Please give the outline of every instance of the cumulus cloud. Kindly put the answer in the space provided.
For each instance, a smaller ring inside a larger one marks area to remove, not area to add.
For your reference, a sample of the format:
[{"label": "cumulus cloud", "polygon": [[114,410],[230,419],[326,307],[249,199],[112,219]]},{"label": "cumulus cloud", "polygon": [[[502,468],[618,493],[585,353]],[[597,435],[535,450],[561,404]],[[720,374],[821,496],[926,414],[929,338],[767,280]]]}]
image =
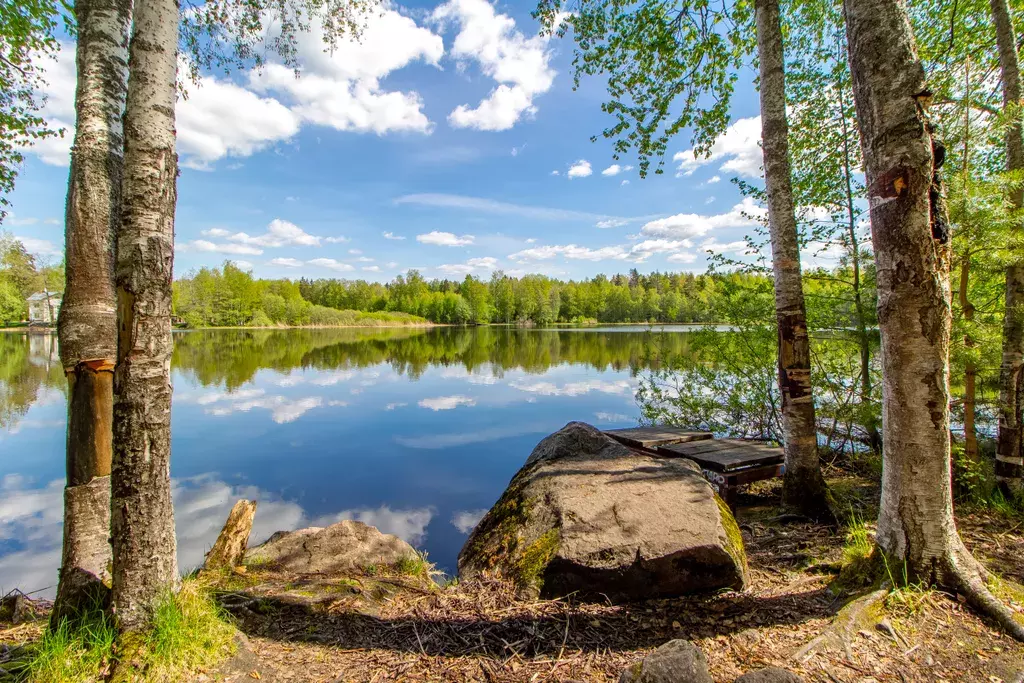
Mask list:
[{"label": "cumulus cloud", "polygon": [[708,216],[696,214],[680,214],[648,222],[640,230],[641,235],[647,237],[661,237],[673,239],[687,239],[702,236],[715,229],[737,227],[745,227],[757,224],[758,220],[767,214],[752,198],[746,196],[741,203],[736,205],[727,213]]},{"label": "cumulus cloud", "polygon": [[382,236],[386,239],[391,240],[404,240],[407,239],[403,236],[395,236],[391,231],[382,232]]},{"label": "cumulus cloud", "polygon": [[207,253],[219,253],[233,255],[262,255],[263,249],[253,246],[243,244],[225,243],[217,243],[207,240],[198,239],[187,242],[178,244],[174,248],[184,252]]},{"label": "cumulus cloud", "polygon": [[272,248],[278,248],[290,246],[320,246],[321,238],[307,233],[296,225],[288,221],[276,218],[269,223],[266,233],[260,235],[252,236],[244,232],[231,233],[223,229],[214,229],[202,231],[204,236],[219,238],[224,238],[231,242],[255,247]]},{"label": "cumulus cloud", "polygon": [[[722,171],[752,178],[760,178],[763,157],[760,145],[761,129],[760,116],[740,119],[731,124],[722,135],[717,138],[706,156],[697,157],[693,149],[684,150],[675,154],[673,160],[679,163],[677,176],[689,176],[698,168],[705,165],[722,162],[717,168]],[[716,175],[708,182],[716,182],[721,178]]]},{"label": "cumulus cloud", "polygon": [[330,244],[342,243],[346,243],[350,241],[350,239],[344,236],[330,236],[323,238],[323,242]]},{"label": "cumulus cloud", "polygon": [[341,272],[347,272],[355,269],[352,265],[338,261],[332,258],[318,258],[307,261],[306,264],[308,265],[325,268]]},{"label": "cumulus cloud", "polygon": [[476,405],[476,399],[462,395],[454,395],[423,399],[418,402],[419,407],[427,408],[434,411],[451,410],[461,406],[467,406],[471,407]]},{"label": "cumulus cloud", "polygon": [[307,412],[322,405],[324,400],[320,397],[307,397],[293,400],[283,396],[266,396],[262,390],[252,390],[232,393],[215,393],[200,398],[197,402],[206,406],[205,413],[214,416],[226,416],[239,412],[248,412],[256,408],[270,411],[272,420],[279,424],[295,421]]},{"label": "cumulus cloud", "polygon": [[[295,45],[301,77],[290,68],[274,62],[251,72],[242,84],[208,75],[197,85],[189,86],[188,98],[179,98],[176,107],[177,144],[182,166],[205,171],[221,158],[247,156],[293,137],[305,123],[334,127],[338,130],[382,134],[398,131],[428,133],[433,126],[423,111],[423,100],[416,91],[386,91],[380,81],[391,73],[418,61],[437,66],[444,52],[442,38],[396,10],[388,8],[375,15],[358,38],[344,38],[330,50],[325,52],[323,31],[314,21],[309,32],[299,32]],[[48,164],[67,166],[74,133],[75,44],[64,41],[58,54],[45,66],[46,76],[44,117],[52,127],[65,129],[65,136],[41,141],[30,150]],[[280,27],[268,27],[267,41],[275,40]]]},{"label": "cumulus cloud", "polygon": [[29,253],[45,257],[60,257],[63,253],[63,248],[48,240],[24,236],[14,236],[22,244]]},{"label": "cumulus cloud", "polygon": [[607,176],[614,176],[618,175],[623,172],[627,172],[633,169],[632,165],[621,166],[618,164],[613,164],[608,167],[602,171],[602,175]]},{"label": "cumulus cloud", "polygon": [[458,236],[449,232],[433,231],[429,233],[417,235],[416,240],[424,244],[444,246],[464,246],[473,244],[475,237],[472,235],[466,235]]},{"label": "cumulus cloud", "polygon": [[292,268],[299,268],[303,266],[303,262],[294,258],[275,258],[269,261],[270,265],[282,266]]},{"label": "cumulus cloud", "polygon": [[567,173],[568,179],[587,177],[592,174],[592,168],[590,163],[586,160],[580,160],[571,165]]},{"label": "cumulus cloud", "polygon": [[548,48],[548,36],[527,37],[516,29],[515,21],[507,15],[497,13],[494,6],[485,0],[450,0],[433,10],[433,19],[441,25],[452,23],[458,25],[459,31],[452,46],[451,55],[459,61],[460,69],[470,62],[476,62],[483,73],[499,84],[475,107],[462,103],[449,114],[448,122],[452,127],[494,131],[508,130],[525,116],[533,116],[537,111],[533,98],[550,90],[556,73],[549,65],[551,54]]},{"label": "cumulus cloud", "polygon": [[438,270],[450,275],[464,275],[479,271],[493,270],[497,264],[497,259],[493,257],[479,257],[468,259],[464,264],[444,264],[437,267]]}]

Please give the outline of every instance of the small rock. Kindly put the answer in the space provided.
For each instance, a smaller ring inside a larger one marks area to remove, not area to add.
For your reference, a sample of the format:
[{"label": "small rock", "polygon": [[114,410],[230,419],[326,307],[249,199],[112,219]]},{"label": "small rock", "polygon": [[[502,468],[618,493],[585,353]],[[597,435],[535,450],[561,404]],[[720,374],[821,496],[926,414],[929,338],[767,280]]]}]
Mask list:
[{"label": "small rock", "polygon": [[803,683],[803,679],[795,673],[778,667],[769,667],[759,670],[746,673],[735,679],[735,683]]},{"label": "small rock", "polygon": [[269,563],[282,570],[300,573],[320,573],[325,574],[344,573],[374,565],[393,565],[403,560],[416,559],[417,553],[409,544],[393,535],[383,533],[375,528],[357,521],[346,520],[324,528],[313,527],[281,534],[275,534],[265,543],[248,551],[245,556],[247,562]]},{"label": "small rock", "polygon": [[700,649],[688,641],[676,639],[666,643],[642,660],[623,671],[619,679],[619,683],[714,683],[710,675],[706,658]]}]

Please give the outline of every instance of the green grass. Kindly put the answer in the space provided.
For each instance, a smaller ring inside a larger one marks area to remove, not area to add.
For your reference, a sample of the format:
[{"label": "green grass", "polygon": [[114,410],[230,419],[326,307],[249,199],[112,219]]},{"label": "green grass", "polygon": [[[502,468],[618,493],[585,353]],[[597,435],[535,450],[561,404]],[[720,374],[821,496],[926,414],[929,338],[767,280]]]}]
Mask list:
[{"label": "green grass", "polygon": [[435,565],[429,561],[426,552],[417,552],[415,557],[402,557],[394,566],[395,571],[404,575],[431,580],[435,576],[440,574]]},{"label": "green grass", "polygon": [[24,666],[22,672],[27,680],[36,683],[76,683],[96,680],[107,667],[111,660],[117,633],[111,618],[99,608],[84,615],[75,628],[68,621],[64,621],[55,629],[49,629],[45,632]]},{"label": "green grass", "polygon": [[235,629],[213,600],[206,585],[199,579],[185,578],[178,593],[168,593],[157,600],[153,607],[153,620],[148,630],[132,638],[130,647],[120,640],[112,618],[98,606],[82,616],[73,625],[65,620],[55,629],[48,629],[28,657],[22,671],[26,680],[32,683],[83,683],[105,678],[116,651],[129,652],[133,673],[124,679],[149,683],[159,683],[186,680],[190,671],[215,665],[233,652]]}]

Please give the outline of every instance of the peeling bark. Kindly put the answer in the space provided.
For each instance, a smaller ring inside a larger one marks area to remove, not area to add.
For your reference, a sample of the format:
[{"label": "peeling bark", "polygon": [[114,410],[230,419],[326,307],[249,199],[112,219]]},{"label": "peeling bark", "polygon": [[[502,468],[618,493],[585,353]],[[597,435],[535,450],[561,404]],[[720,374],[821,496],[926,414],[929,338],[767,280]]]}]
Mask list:
[{"label": "peeling bark", "polygon": [[[1018,259],[1007,267],[1005,279],[1005,301],[1000,380],[999,420],[996,471],[997,479],[1004,488],[1016,492],[1021,490],[1024,473],[1024,439],[1021,434],[1024,420],[1024,259],[1018,253]],[[1022,87],[1014,30],[1007,0],[990,0],[999,53],[1003,91],[1004,110],[1010,114],[1012,123],[1006,130],[1007,171],[1018,171],[1024,168],[1024,133],[1021,122],[1021,107]],[[1024,207],[1024,187],[1017,187],[1010,194],[1011,205],[1015,210]],[[1019,223],[1014,230],[1019,232],[1024,229]]]},{"label": "peeling bark", "polygon": [[110,578],[109,518],[113,373],[116,356],[116,323],[113,266],[114,237],[118,219],[123,152],[122,117],[126,95],[128,40],[131,17],[131,0],[77,0],[75,7],[78,28],[77,55],[76,125],[66,206],[65,293],[58,320],[60,351],[68,382],[67,472],[64,515],[64,539],[57,595],[50,621],[55,625],[78,612]]},{"label": "peeling bark", "polygon": [[757,32],[764,167],[771,238],[778,339],[779,386],[782,397],[782,416],[786,466],[783,493],[784,502],[815,518],[829,517],[825,483],[821,473],[817,444],[817,434],[810,371],[810,354],[790,166],[782,38],[778,0],[758,0],[755,4]]},{"label": "peeling bark", "polygon": [[124,122],[126,139],[120,228],[117,239],[116,266],[118,344],[115,384],[111,519],[113,554],[113,609],[121,631],[138,631],[148,623],[152,601],[178,582],[170,477],[170,422],[171,292],[177,165],[174,122],[176,87],[176,53],[178,34],[178,3],[174,0],[138,0],[135,6],[134,27],[130,48],[130,73]]},{"label": "peeling bark", "polygon": [[950,244],[932,231],[944,218],[944,202],[934,202],[933,188],[941,178],[936,172],[940,162],[926,113],[929,96],[923,67],[918,57],[904,1],[900,0],[844,0],[855,102],[861,129],[877,272],[883,372],[883,477],[877,536],[878,547],[891,559],[905,563],[910,579],[940,585],[963,593],[976,609],[998,620],[1015,638],[1024,640],[1024,629],[985,586],[986,572],[964,547],[954,524],[951,487],[949,413],[949,348],[951,327]]}]

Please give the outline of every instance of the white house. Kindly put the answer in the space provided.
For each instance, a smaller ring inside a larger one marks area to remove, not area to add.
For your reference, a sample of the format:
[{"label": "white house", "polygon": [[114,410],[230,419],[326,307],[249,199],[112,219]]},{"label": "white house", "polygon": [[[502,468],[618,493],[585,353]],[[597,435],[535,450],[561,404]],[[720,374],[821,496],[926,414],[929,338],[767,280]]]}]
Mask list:
[{"label": "white house", "polygon": [[57,316],[62,300],[62,294],[54,292],[37,292],[28,297],[27,301],[29,309],[29,321],[55,324]]}]

